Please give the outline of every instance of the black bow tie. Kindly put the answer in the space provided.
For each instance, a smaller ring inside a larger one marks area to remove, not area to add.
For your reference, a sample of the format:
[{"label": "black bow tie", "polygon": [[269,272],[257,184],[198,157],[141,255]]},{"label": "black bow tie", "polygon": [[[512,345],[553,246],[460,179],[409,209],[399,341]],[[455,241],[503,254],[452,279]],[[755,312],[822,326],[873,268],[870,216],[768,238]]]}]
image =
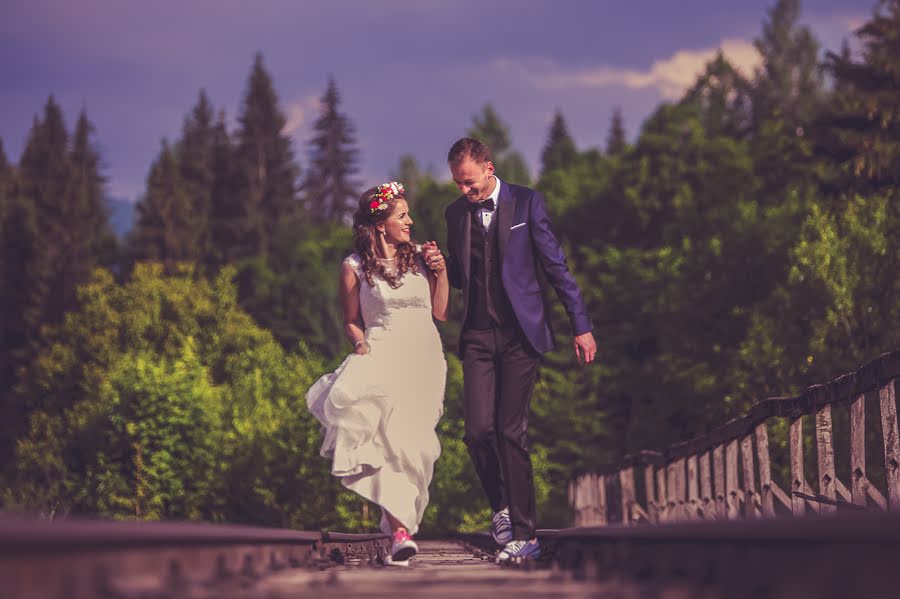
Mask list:
[{"label": "black bow tie", "polygon": [[479,202],[469,202],[469,210],[474,213],[478,211],[479,209],[489,211],[495,211],[495,206],[494,202],[492,198],[489,198]]}]

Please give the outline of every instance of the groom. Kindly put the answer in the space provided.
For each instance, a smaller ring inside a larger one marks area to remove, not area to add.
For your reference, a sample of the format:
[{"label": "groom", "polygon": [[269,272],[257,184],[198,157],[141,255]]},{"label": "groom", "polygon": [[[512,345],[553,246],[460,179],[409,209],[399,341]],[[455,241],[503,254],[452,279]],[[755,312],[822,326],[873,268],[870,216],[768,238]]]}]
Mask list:
[{"label": "groom", "polygon": [[535,500],[532,469],[526,436],[530,398],[538,371],[540,355],[554,346],[537,272],[542,270],[567,311],[573,334],[573,344],[578,360],[584,364],[593,362],[596,352],[591,323],[575,281],[567,267],[565,257],[552,230],[544,197],[534,190],[502,181],[495,175],[489,147],[476,139],[464,138],[454,143],[447,157],[455,184],[463,195],[446,208],[449,283],[462,291],[464,300],[463,321],[459,352],[463,362],[464,388],[465,442],[493,511],[492,532],[496,542],[505,546],[498,555],[499,562],[512,558],[531,559],[540,556],[535,534]]}]

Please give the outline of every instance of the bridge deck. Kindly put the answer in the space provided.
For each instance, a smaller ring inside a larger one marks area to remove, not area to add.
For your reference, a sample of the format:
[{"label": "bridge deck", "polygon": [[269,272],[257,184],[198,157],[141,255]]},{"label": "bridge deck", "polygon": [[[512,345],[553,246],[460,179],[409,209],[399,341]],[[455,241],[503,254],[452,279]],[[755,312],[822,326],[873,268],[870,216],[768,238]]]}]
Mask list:
[{"label": "bridge deck", "polygon": [[339,566],[316,572],[297,570],[280,572],[266,578],[255,588],[246,592],[246,597],[271,597],[275,598],[296,596],[305,591],[314,592],[316,597],[403,597],[416,596],[439,597],[486,597],[498,592],[535,597],[582,597],[592,595],[612,585],[574,580],[571,575],[549,567],[527,570],[501,567],[478,556],[477,552],[459,542],[449,541],[421,541],[419,555],[411,561],[409,568],[395,567],[373,568],[350,566]]}]

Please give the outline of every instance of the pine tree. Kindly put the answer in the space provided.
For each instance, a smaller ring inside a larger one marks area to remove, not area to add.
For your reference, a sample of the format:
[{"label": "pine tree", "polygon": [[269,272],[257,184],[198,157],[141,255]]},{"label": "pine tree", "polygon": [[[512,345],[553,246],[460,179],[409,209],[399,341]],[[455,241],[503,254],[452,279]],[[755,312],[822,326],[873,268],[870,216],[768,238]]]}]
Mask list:
[{"label": "pine tree", "polygon": [[809,29],[798,24],[800,12],[800,0],[779,0],[770,11],[761,36],[754,42],[762,57],[762,66],[757,69],[751,90],[752,106],[752,144],[754,161],[763,183],[761,198],[774,206],[783,204],[792,189],[815,184],[816,178],[810,133],[816,133],[811,126],[821,109],[825,95],[822,73],[818,60],[818,43]]},{"label": "pine tree", "polygon": [[410,154],[405,154],[400,157],[398,163],[397,170],[391,175],[391,179],[400,182],[404,185],[407,197],[413,198],[417,198],[421,180],[424,175],[415,157]]},{"label": "pine tree", "polygon": [[176,262],[197,260],[199,253],[198,240],[192,236],[194,232],[192,206],[181,176],[179,164],[170,145],[164,139],[159,156],[152,166],[147,181],[147,190],[136,206],[137,219],[130,239],[134,260],[150,260],[162,262],[168,272],[174,272]]},{"label": "pine tree", "polygon": [[495,168],[499,177],[510,182],[523,185],[530,185],[530,176],[524,159],[520,153],[512,149],[508,128],[498,116],[492,105],[488,103],[483,107],[481,115],[473,116],[473,126],[467,131],[467,136],[480,140],[490,148]]},{"label": "pine tree", "polygon": [[74,284],[79,285],[88,280],[94,267],[98,265],[110,266],[117,261],[116,239],[109,222],[109,210],[106,203],[106,181],[101,172],[101,161],[99,153],[94,145],[93,138],[95,130],[85,111],[81,111],[76,125],[71,156],[74,172],[72,209],[70,223],[72,249],[69,254],[69,260],[74,259],[72,276]]},{"label": "pine tree", "polygon": [[209,235],[210,245],[205,258],[207,272],[213,272],[239,255],[235,243],[240,237],[243,213],[237,181],[236,158],[231,138],[227,130],[225,112],[220,110],[213,129],[212,152],[212,163],[213,177],[209,213]]},{"label": "pine tree", "polygon": [[14,195],[8,202],[3,218],[0,222],[0,415],[0,478],[11,461],[15,440],[25,429],[26,406],[21,397],[13,392],[19,381],[19,370],[31,360],[37,347],[35,336],[38,332],[33,317],[26,319],[25,314],[34,315],[36,299],[42,299],[46,288],[44,281],[35,278],[40,263],[38,249],[39,234],[34,204]]},{"label": "pine tree", "polygon": [[12,180],[12,168],[8,161],[3,145],[2,137],[0,139],[0,218],[2,218],[2,208],[10,198],[8,194],[10,193]]},{"label": "pine tree", "polygon": [[[61,323],[65,313],[77,307],[77,288],[88,282],[101,254],[112,236],[108,226],[104,197],[104,180],[100,172],[100,158],[92,143],[93,127],[83,111],[79,117],[74,137],[71,141],[59,106],[51,95],[44,108],[43,119],[36,118],[17,169],[14,197],[3,220],[2,244],[3,256],[0,278],[1,329],[3,334],[4,388],[9,389],[16,383],[15,378],[19,368],[28,363],[42,345],[44,328]],[[29,398],[15,398],[8,402],[14,412],[11,435],[18,434],[29,409]]]},{"label": "pine tree", "polygon": [[[2,138],[0,140],[0,226],[2,226],[4,215],[12,201],[13,185],[13,178],[14,176],[12,167],[9,163],[4,150]],[[0,261],[2,261],[2,256],[0,256]]]},{"label": "pine tree", "polygon": [[229,225],[235,237],[230,243],[233,248],[230,259],[258,254],[267,255],[273,232],[297,211],[296,186],[299,170],[295,163],[290,138],[283,133],[286,120],[278,105],[278,100],[269,74],[264,67],[262,56],[258,54],[255,59],[244,96],[236,138],[235,163],[237,211]]},{"label": "pine tree", "polygon": [[355,130],[347,116],[339,111],[340,97],[334,80],[330,79],[321,101],[321,113],[314,126],[315,134],[311,141],[310,164],[304,183],[304,192],[307,208],[312,214],[338,222],[348,222],[355,208],[359,185],[351,178],[358,172],[358,151],[355,147]]},{"label": "pine tree", "polygon": [[557,169],[562,169],[572,165],[577,156],[577,151],[573,140],[568,130],[565,120],[561,111],[557,110],[548,133],[548,137],[541,158],[542,174]]},{"label": "pine tree", "polygon": [[176,154],[184,191],[191,208],[187,232],[195,241],[198,252],[197,258],[208,264],[208,256],[212,250],[212,238],[210,230],[210,215],[217,175],[216,162],[216,145],[219,133],[217,132],[214,111],[204,90],[200,90],[197,103],[184,121],[181,137],[176,146]]},{"label": "pine tree", "polygon": [[606,143],[606,153],[611,156],[616,156],[621,155],[626,150],[627,144],[622,114],[620,108],[615,108],[611,120],[611,124]]},{"label": "pine tree", "polygon": [[[58,323],[67,308],[73,305],[75,284],[82,282],[67,276],[67,257],[72,241],[71,228],[74,169],[69,147],[70,141],[61,110],[52,95],[45,104],[43,121],[36,118],[19,164],[20,191],[23,201],[32,205],[26,211],[33,215],[35,225],[40,234],[35,240],[35,251],[27,279],[18,283],[26,292],[27,306],[20,306],[18,313],[27,325],[31,340],[36,342],[41,326]],[[22,215],[27,220],[33,217]]]},{"label": "pine tree", "polygon": [[746,138],[751,129],[751,83],[731,65],[720,51],[712,61],[706,65],[705,71],[688,91],[682,101],[697,104],[702,112],[704,125],[709,135],[724,135],[737,139]]},{"label": "pine tree", "polygon": [[840,55],[828,53],[826,66],[836,79],[836,98],[831,111],[820,123],[828,134],[819,150],[825,156],[837,162],[844,174],[839,186],[850,186],[857,191],[891,190],[900,185],[900,89],[900,73],[895,65],[900,64],[900,2],[882,1],[879,12],[857,32],[862,48],[862,60],[856,63],[846,50]]},{"label": "pine tree", "polygon": [[753,109],[757,125],[765,119],[782,118],[790,129],[801,127],[809,123],[822,99],[824,88],[824,81],[818,61],[819,44],[808,27],[799,27],[800,0],[779,0],[768,12],[768,20],[764,23],[762,35],[754,43],[762,58],[762,66],[757,69],[754,85],[754,104]]}]

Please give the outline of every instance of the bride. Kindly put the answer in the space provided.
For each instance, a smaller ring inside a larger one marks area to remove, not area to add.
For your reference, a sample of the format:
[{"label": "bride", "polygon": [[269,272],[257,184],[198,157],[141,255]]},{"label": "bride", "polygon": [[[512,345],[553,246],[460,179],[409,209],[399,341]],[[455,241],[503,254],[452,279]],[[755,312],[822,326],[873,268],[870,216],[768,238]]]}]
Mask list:
[{"label": "bride", "polygon": [[321,455],[332,459],[332,474],[341,478],[342,485],[382,507],[381,530],[392,535],[391,564],[403,564],[419,550],[410,536],[416,533],[429,500],[428,489],[440,448],[435,428],[442,413],[446,367],[440,338],[432,317],[442,321],[447,317],[449,286],[444,261],[434,242],[425,243],[420,254],[410,235],[411,220],[403,186],[395,181],[369,189],[363,194],[353,219],[353,235],[356,252],[344,259],[339,281],[345,333],[356,348],[335,371],[320,378],[307,392],[307,405],[325,429]]}]

